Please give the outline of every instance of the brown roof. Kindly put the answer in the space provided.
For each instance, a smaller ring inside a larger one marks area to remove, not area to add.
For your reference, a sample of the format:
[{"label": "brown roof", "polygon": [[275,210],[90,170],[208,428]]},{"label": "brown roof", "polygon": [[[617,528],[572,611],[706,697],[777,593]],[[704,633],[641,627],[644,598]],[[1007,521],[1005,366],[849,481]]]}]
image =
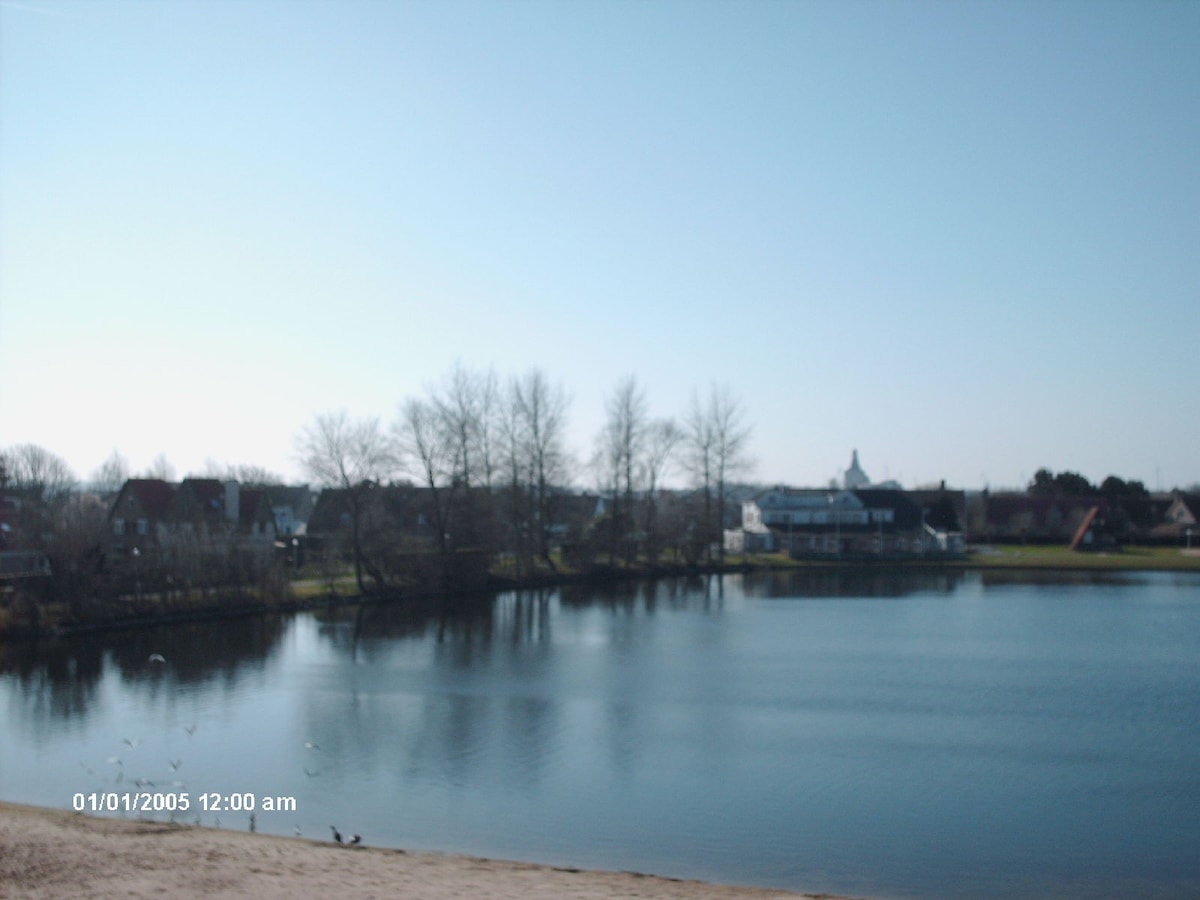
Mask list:
[{"label": "brown roof", "polygon": [[175,497],[175,486],[161,479],[128,479],[125,489],[132,492],[147,515],[157,519],[165,517],[170,509]]}]

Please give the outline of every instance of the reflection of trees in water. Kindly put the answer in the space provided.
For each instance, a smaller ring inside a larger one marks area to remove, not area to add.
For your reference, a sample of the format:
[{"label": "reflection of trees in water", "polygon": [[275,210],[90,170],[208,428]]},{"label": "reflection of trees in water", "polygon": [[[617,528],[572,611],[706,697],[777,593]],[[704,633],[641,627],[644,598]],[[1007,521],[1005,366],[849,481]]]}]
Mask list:
[{"label": "reflection of trees in water", "polygon": [[[156,694],[168,684],[200,683],[219,675],[232,682],[244,668],[259,668],[279,643],[286,624],[283,616],[269,615],[75,636],[47,642],[23,642],[0,645],[0,674],[15,676],[30,707],[49,711],[54,716],[65,718],[86,715],[95,700],[99,685],[111,665],[127,685],[139,685]],[[150,662],[151,654],[164,656],[166,663]]]},{"label": "reflection of trees in water", "polygon": [[102,675],[104,650],[102,646],[79,643],[73,647],[65,647],[63,641],[19,642],[0,644],[0,674],[15,677],[21,686],[21,693],[29,705],[55,718],[69,719],[85,714],[95,701]]},{"label": "reflection of trees in water", "polygon": [[952,593],[969,574],[957,569],[931,570],[914,570],[882,567],[876,568],[777,571],[749,573],[742,576],[741,589],[747,597],[770,598],[901,597],[916,593]]},{"label": "reflection of trees in water", "polygon": [[[435,783],[510,783],[513,777],[526,784],[536,782],[549,764],[561,726],[561,701],[544,693],[548,666],[553,666],[554,652],[550,636],[554,591],[514,592],[438,612],[398,603],[329,608],[314,614],[321,640],[336,648],[340,669],[334,677],[348,694],[315,692],[305,696],[306,731],[321,748],[322,777],[333,777],[333,770],[354,757],[356,767],[385,771],[398,782],[431,780]],[[370,667],[355,665],[364,658],[373,661]]]},{"label": "reflection of trees in water", "polygon": [[[168,675],[177,682],[186,683],[202,682],[218,675],[233,681],[242,669],[259,669],[276,648],[287,625],[287,617],[280,615],[256,615],[207,623],[190,623],[124,632],[114,635],[109,647],[113,660],[127,682],[145,681],[154,683]],[[165,658],[166,664],[150,663],[149,657],[157,653]]]},{"label": "reflection of trees in water", "polygon": [[995,587],[1019,585],[1038,586],[1088,586],[1132,584],[1145,577],[1145,574],[1116,572],[1089,571],[1050,570],[1045,571],[1027,570],[983,569],[981,573],[982,584],[986,587]]},{"label": "reflection of trees in water", "polygon": [[495,602],[491,594],[463,599],[449,604],[431,604],[400,601],[369,602],[351,606],[330,607],[313,613],[319,625],[318,634],[336,647],[352,654],[362,652],[369,659],[377,652],[389,650],[393,641],[420,639],[432,634],[440,641],[451,639],[490,640],[493,635]]},{"label": "reflection of trees in water", "polygon": [[577,607],[594,606],[620,612],[635,612],[641,610],[652,614],[660,603],[671,609],[707,608],[714,599],[720,598],[722,589],[720,576],[708,575],[689,575],[647,579],[616,580],[594,583],[583,583],[564,586],[560,589],[560,598],[564,606]]}]

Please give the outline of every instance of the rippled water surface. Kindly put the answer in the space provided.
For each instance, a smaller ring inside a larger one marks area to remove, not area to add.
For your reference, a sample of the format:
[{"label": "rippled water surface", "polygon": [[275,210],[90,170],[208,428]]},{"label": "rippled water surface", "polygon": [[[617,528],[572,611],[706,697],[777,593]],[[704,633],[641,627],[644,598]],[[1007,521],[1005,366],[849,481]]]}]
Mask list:
[{"label": "rippled water surface", "polygon": [[[330,823],[374,843],[878,897],[1200,896],[1200,578],[1185,575],[1061,576],[1032,581],[978,575],[768,575],[513,594],[446,619],[410,616],[397,604],[100,635],[43,646],[0,646],[0,798],[69,809],[76,794],[137,790],[190,798],[185,820],[245,830],[252,800],[259,831],[327,838]],[[200,808],[215,793],[225,808]]]}]

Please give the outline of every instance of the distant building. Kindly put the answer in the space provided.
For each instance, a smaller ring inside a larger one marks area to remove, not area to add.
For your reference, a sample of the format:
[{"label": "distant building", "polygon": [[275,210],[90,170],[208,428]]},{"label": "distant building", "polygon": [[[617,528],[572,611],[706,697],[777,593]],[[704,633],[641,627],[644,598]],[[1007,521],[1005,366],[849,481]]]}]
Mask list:
[{"label": "distant building", "polygon": [[965,547],[956,520],[944,519],[950,527],[930,525],[930,510],[917,504],[907,492],[889,488],[866,488],[838,490],[802,489],[776,486],[743,503],[743,527],[725,532],[726,548],[730,552],[783,551],[799,556],[904,556],[934,552],[962,552]]},{"label": "distant building", "polygon": [[1170,500],[1162,514],[1162,521],[1152,529],[1151,535],[1158,540],[1168,540],[1189,539],[1194,535],[1197,541],[1200,541],[1200,502],[1200,494],[1173,491],[1170,496]]},{"label": "distant building", "polygon": [[269,486],[265,488],[274,518],[276,534],[280,536],[303,536],[307,531],[308,522],[312,515],[315,503],[314,494],[307,484],[299,486]]},{"label": "distant building", "polygon": [[186,478],[179,484],[151,478],[127,479],[109,509],[109,551],[114,558],[159,553],[181,545],[197,542],[226,547],[234,545],[250,548],[270,548],[274,542],[275,524],[269,500],[264,489],[243,488],[236,482],[205,478]]}]

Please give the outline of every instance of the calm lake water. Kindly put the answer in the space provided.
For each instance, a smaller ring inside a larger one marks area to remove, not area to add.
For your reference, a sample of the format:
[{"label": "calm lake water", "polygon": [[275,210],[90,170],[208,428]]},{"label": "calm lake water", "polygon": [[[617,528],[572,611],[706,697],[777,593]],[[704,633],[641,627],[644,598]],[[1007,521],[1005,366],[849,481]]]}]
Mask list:
[{"label": "calm lake water", "polygon": [[[875,575],[766,575],[506,594],[473,612],[442,620],[410,617],[396,604],[99,635],[44,647],[0,645],[0,799],[70,809],[75,793],[139,790],[191,800],[181,820],[246,830],[253,800],[258,831],[328,838],[331,823],[369,843],[877,897],[1200,897],[1200,577],[1159,573],[1022,579],[976,573]],[[223,810],[201,808],[213,793],[222,795]]]}]

